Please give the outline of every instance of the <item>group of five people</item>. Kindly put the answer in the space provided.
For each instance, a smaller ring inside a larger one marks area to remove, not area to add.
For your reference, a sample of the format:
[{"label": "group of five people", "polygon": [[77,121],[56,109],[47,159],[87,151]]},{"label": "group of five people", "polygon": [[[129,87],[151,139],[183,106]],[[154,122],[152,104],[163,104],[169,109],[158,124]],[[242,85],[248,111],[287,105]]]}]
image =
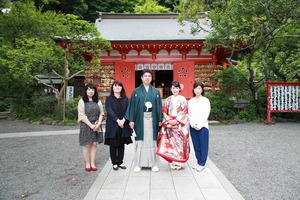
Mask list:
[{"label": "group of five people", "polygon": [[[123,163],[125,144],[133,143],[131,136],[134,135],[134,172],[139,172],[144,168],[150,168],[155,172],[159,171],[160,156],[170,163],[171,170],[180,170],[185,162],[189,159],[190,148],[189,139],[189,134],[191,135],[197,163],[193,168],[198,172],[204,169],[208,154],[209,133],[208,120],[210,112],[210,102],[204,95],[204,85],[200,82],[195,82],[193,86],[194,97],[187,102],[186,98],[179,94],[182,89],[181,84],[175,80],[171,84],[171,88],[172,95],[167,98],[162,106],[162,100],[159,91],[151,85],[152,77],[152,72],[148,69],[144,69],[141,73],[142,84],[134,90],[130,98],[127,97],[123,85],[120,81],[116,80],[112,83],[110,93],[105,102],[106,114],[105,139],[104,144],[109,145],[111,162],[114,170],[123,169],[127,169]],[[79,143],[83,148],[83,155],[85,162],[85,171],[93,171],[97,170],[95,163],[97,146],[101,139],[98,133],[102,122],[104,118],[104,110],[98,95],[96,87],[92,83],[88,83],[85,87],[83,95],[78,104],[78,121],[80,125]]]}]

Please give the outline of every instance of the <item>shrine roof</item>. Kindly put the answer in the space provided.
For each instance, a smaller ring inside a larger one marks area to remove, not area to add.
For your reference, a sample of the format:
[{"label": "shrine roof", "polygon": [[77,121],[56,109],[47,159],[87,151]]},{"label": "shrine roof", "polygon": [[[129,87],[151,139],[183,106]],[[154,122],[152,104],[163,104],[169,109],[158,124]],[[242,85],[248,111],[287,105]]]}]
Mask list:
[{"label": "shrine roof", "polygon": [[199,22],[203,28],[208,31],[201,31],[194,35],[190,33],[192,23],[185,21],[185,26],[181,26],[177,20],[178,14],[122,14],[100,13],[99,18],[96,20],[95,25],[102,37],[110,41],[170,41],[205,40],[205,38],[210,33],[206,32],[211,30],[207,16],[207,13],[199,13]]}]

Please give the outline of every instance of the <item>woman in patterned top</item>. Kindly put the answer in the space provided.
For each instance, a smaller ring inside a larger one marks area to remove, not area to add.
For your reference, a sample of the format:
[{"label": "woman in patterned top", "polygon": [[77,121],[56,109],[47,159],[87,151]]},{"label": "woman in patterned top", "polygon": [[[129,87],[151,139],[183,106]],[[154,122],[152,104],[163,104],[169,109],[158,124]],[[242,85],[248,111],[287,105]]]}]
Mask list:
[{"label": "woman in patterned top", "polygon": [[101,102],[98,97],[98,93],[96,88],[94,84],[89,83],[85,86],[82,99],[79,100],[78,107],[78,121],[80,124],[79,142],[82,147],[83,145],[83,155],[85,162],[85,170],[89,172],[90,171],[96,171],[97,169],[95,163],[97,148],[97,143],[103,142],[103,140],[98,133],[100,127],[103,120],[104,114],[103,107]]}]

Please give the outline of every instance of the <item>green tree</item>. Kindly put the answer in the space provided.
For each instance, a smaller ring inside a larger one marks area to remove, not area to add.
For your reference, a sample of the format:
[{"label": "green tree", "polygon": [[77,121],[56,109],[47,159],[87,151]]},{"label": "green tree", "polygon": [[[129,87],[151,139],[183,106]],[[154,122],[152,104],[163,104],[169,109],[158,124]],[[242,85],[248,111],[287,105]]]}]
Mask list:
[{"label": "green tree", "polygon": [[177,6],[180,4],[180,0],[158,0],[158,4],[165,7],[170,9],[171,11],[175,11],[174,10],[176,7]]},{"label": "green tree", "polygon": [[[274,73],[277,71],[282,71],[281,68],[285,67],[283,60],[295,63],[294,59],[299,55],[298,49],[297,45],[290,45],[298,41],[299,44],[299,21],[300,17],[299,6],[300,2],[297,0],[268,0],[264,1],[248,0],[233,0],[231,1],[225,1],[226,3],[213,6],[213,10],[210,11],[209,17],[211,20],[211,25],[213,29],[206,41],[207,47],[211,49],[222,48],[228,49],[232,52],[228,60],[229,63],[237,51],[243,52],[240,56],[240,60],[246,65],[248,72],[248,81],[249,89],[256,105],[257,110],[260,114],[261,106],[257,97],[257,90],[263,85],[264,81],[270,80],[270,74],[271,68]],[[188,9],[188,13],[195,17],[197,11],[202,11],[196,8],[200,6],[194,2],[199,2],[199,0],[191,0],[189,4],[194,6]],[[284,47],[294,50],[288,51],[292,54],[286,54],[284,48],[278,49],[283,44],[283,40],[289,44]],[[198,24],[198,31],[202,31],[201,25]],[[278,61],[278,65],[273,65],[272,61]],[[193,18],[188,15],[184,15],[188,18]],[[280,54],[275,53],[280,49]],[[270,67],[272,64],[274,68]],[[294,74],[288,74],[291,76]]]},{"label": "green tree", "polygon": [[95,22],[95,20],[99,17],[99,13],[97,12],[119,13],[133,13],[135,5],[137,4],[139,0],[104,0],[106,1],[100,0],[92,0],[86,2],[89,8],[87,12],[83,15],[85,20],[87,20],[91,22]]},{"label": "green tree", "polygon": [[[75,21],[71,20],[73,22],[69,28],[72,29],[66,32],[70,32],[63,34],[63,36],[58,38],[65,44],[63,47],[65,52],[64,57],[64,65],[63,70],[60,68],[52,68],[52,72],[56,75],[60,77],[64,80],[63,86],[59,92],[58,99],[58,105],[61,106],[61,102],[65,99],[64,97],[67,84],[68,86],[68,81],[84,71],[83,66],[88,66],[93,67],[93,65],[99,67],[100,63],[99,59],[93,59],[100,55],[102,50],[106,48],[110,48],[110,43],[105,39],[98,36],[98,32],[95,32],[94,26],[87,26],[85,30],[81,30],[82,35],[78,35],[79,31],[71,30],[74,28],[81,28],[88,24],[88,22],[80,20]],[[46,84],[39,81],[37,76],[33,77],[45,86]],[[59,91],[47,84],[47,86],[58,92]],[[76,71],[71,72],[70,67],[73,67]],[[72,18],[77,16],[71,15],[67,15]],[[88,62],[92,60],[92,65]],[[95,33],[92,34],[91,30]],[[75,56],[76,59],[74,59],[74,54]]]},{"label": "green tree", "polygon": [[[34,46],[37,48],[35,53],[40,54],[42,49],[38,49],[41,47],[49,47],[54,46],[53,39],[50,38],[55,36],[53,35],[55,27],[52,26],[52,20],[54,16],[52,12],[45,15],[41,15],[40,10],[35,10],[34,4],[17,3],[11,7],[11,11],[8,13],[0,15],[0,40],[1,46],[0,53],[1,81],[7,84],[1,84],[1,95],[22,101],[31,97],[27,94],[32,94],[33,90],[36,86],[35,82],[28,80],[28,75],[23,71],[36,73],[37,71],[43,67],[37,68],[34,62],[28,65],[29,62],[34,61],[34,58],[22,60],[23,54],[28,52],[21,47],[26,45],[29,49],[28,50],[32,55]],[[49,52],[49,50],[44,49],[42,53]],[[17,49],[22,49],[18,54],[16,51]],[[55,62],[51,62],[52,66],[56,64]],[[44,43],[50,44],[48,46]],[[20,61],[18,60],[21,55]],[[9,84],[10,88],[7,87]]]},{"label": "green tree", "polygon": [[8,8],[10,6],[11,2],[10,0],[0,0],[0,8]]},{"label": "green tree", "polygon": [[[270,81],[277,81],[290,82],[295,81],[292,79],[296,72],[300,70],[300,60],[298,59],[300,55],[300,47],[299,38],[295,37],[283,37],[279,36],[271,45],[267,45],[265,49],[261,50],[257,60],[258,63],[261,63],[261,65],[258,65],[260,71],[262,71],[265,77],[265,80]],[[286,35],[300,35],[300,28],[296,29],[288,29]]]},{"label": "green tree", "polygon": [[[58,95],[58,105],[61,106],[64,99],[65,88],[69,80],[79,73],[83,71],[83,66],[89,66],[90,64],[86,62],[86,57],[92,58],[97,56],[103,48],[109,48],[109,42],[102,38],[92,23],[83,20],[79,20],[77,16],[68,14],[57,14],[54,12],[41,12],[41,9],[36,9],[33,3],[19,3],[13,5],[10,13],[4,15],[0,15],[0,26],[1,30],[0,37],[1,46],[0,53],[0,64],[3,75],[3,79],[5,79],[14,86],[14,91],[6,87],[0,88],[4,90],[3,95],[11,96],[15,98],[19,98],[20,94],[24,94],[24,99],[29,98],[37,85],[37,81],[53,89]],[[51,85],[41,82],[37,75],[39,74],[49,75],[54,74],[62,78],[64,83],[59,91]],[[60,36],[61,40],[66,42],[67,46],[63,48],[57,46],[54,41],[55,36]]]},{"label": "green tree", "polygon": [[[88,6],[85,0],[40,0],[32,0],[37,8],[42,8],[44,12],[45,11],[54,11],[58,13],[59,12],[66,14],[72,14],[77,16],[81,19],[83,19],[83,15],[88,11]],[[29,1],[27,0],[26,0],[24,1]]]},{"label": "green tree", "polygon": [[21,2],[22,3],[30,4],[33,3],[37,8],[41,8],[44,11],[53,11],[68,14],[72,14],[76,15],[81,18],[82,18],[84,13],[86,13],[88,9],[88,5],[86,4],[84,0],[0,0],[0,5],[4,4],[7,5],[16,4]]},{"label": "green tree", "polygon": [[66,0],[50,0],[46,1],[42,0],[31,0],[35,2],[36,7],[41,7],[44,12],[52,10],[58,13],[59,12],[67,14],[72,14],[76,15],[81,19],[83,19],[93,23],[95,22],[99,15],[99,12],[120,13],[133,13],[135,5],[140,1],[138,0],[104,0],[106,1],[100,0],[78,0],[74,1]]},{"label": "green tree", "polygon": [[169,13],[171,12],[170,9],[160,5],[158,3],[156,0],[144,0],[146,1],[141,1],[141,3],[135,6],[134,12],[137,13]]},{"label": "green tree", "polygon": [[37,8],[41,8],[43,12],[50,11],[54,11],[58,13],[73,14],[80,18],[88,21],[94,23],[99,16],[99,12],[118,13],[166,13],[177,10],[180,0],[125,0],[88,0],[76,0],[72,1],[68,0],[22,0],[18,1],[10,0],[2,0],[4,5],[4,2],[8,2],[12,3],[19,2],[33,2]]}]

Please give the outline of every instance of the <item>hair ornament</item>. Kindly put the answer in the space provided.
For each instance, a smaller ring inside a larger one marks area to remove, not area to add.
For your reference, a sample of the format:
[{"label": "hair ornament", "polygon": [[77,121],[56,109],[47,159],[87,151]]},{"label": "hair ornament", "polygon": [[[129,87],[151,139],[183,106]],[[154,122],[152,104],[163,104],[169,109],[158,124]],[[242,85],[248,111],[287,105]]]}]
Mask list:
[{"label": "hair ornament", "polygon": [[180,91],[183,91],[184,87],[184,85],[182,84],[180,84]]}]

